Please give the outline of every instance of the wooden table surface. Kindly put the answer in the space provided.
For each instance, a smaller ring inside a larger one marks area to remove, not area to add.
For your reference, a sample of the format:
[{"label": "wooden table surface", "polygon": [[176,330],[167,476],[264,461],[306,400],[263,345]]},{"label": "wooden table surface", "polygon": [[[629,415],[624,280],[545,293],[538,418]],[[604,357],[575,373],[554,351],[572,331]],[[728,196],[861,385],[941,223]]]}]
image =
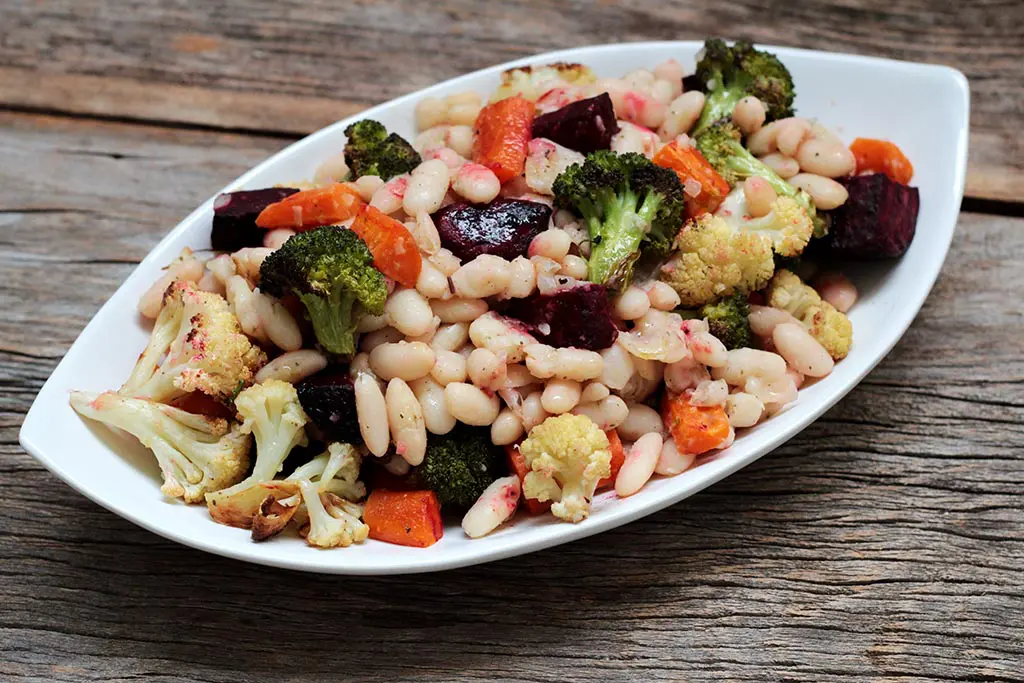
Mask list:
[{"label": "wooden table surface", "polygon": [[[614,2],[362,1],[50,0],[0,4],[0,373],[0,677],[13,681],[610,681],[1024,681],[1024,317],[1024,135],[1024,6],[1017,0],[946,3],[933,0]],[[663,512],[598,537],[525,557],[437,575],[377,579],[314,576],[250,566],[174,545],[95,506],[49,474],[17,445],[17,430],[36,392],[90,317],[163,234],[213,191],[296,137],[363,107],[454,75],[519,56],[561,47],[622,40],[700,38],[708,34],[948,64],[968,74],[973,95],[969,191],[949,259],[920,316],[890,356],[841,403],[790,443],[733,477]]]}]

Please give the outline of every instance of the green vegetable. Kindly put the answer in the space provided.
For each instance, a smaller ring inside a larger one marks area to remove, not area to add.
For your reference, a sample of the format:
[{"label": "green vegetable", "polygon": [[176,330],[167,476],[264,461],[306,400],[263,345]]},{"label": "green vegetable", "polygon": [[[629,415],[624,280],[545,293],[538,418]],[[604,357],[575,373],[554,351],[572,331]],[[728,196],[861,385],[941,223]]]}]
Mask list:
[{"label": "green vegetable", "polygon": [[557,206],[573,210],[582,215],[587,224],[591,241],[588,280],[615,288],[623,288],[630,279],[641,250],[659,256],[667,255],[676,234],[684,221],[684,192],[675,171],[657,166],[641,154],[633,153],[619,154],[609,151],[597,151],[587,156],[583,164],[574,164],[557,177],[553,186]]},{"label": "green vegetable", "polygon": [[827,222],[824,217],[818,216],[814,205],[807,193],[794,187],[753,155],[742,145],[739,130],[732,123],[719,123],[706,128],[695,137],[697,148],[705,158],[731,186],[736,186],[748,177],[759,176],[766,180],[779,197],[788,197],[795,200],[811,219],[814,225],[814,235],[821,238],[827,231]]},{"label": "green vegetable", "polygon": [[706,96],[704,109],[694,131],[699,132],[710,125],[725,120],[729,120],[736,105],[743,97],[756,96],[763,104],[769,121],[792,116],[795,93],[792,78],[788,70],[773,54],[755,49],[749,41],[738,41],[730,47],[722,39],[710,39],[705,42],[702,58],[697,62],[696,77],[705,84]]},{"label": "green vegetable", "polygon": [[351,170],[353,180],[368,175],[375,175],[386,181],[395,176],[410,172],[421,163],[421,157],[408,141],[395,133],[388,134],[386,128],[377,121],[367,119],[355,123],[346,128],[345,133],[347,140],[344,152],[346,162]]},{"label": "green vegetable", "polygon": [[336,226],[326,226],[295,235],[263,261],[260,270],[260,286],[262,291],[278,297],[291,293],[296,294],[305,306],[319,344],[327,351],[334,354],[347,355],[354,353],[356,325],[359,313],[353,310],[357,301],[362,305],[362,309],[373,314],[381,314],[387,295],[385,277],[373,267],[373,258],[366,244],[350,230]]},{"label": "green vegetable", "polygon": [[729,350],[752,346],[752,334],[748,320],[749,310],[748,297],[744,294],[738,293],[712,304],[708,304],[702,307],[699,312],[699,317],[707,319],[711,334],[717,337]]},{"label": "green vegetable", "polygon": [[502,450],[492,444],[488,430],[460,425],[446,435],[440,436],[430,435],[424,460],[417,471],[422,481],[437,497],[443,507],[470,508],[493,481],[506,473],[502,467]]}]

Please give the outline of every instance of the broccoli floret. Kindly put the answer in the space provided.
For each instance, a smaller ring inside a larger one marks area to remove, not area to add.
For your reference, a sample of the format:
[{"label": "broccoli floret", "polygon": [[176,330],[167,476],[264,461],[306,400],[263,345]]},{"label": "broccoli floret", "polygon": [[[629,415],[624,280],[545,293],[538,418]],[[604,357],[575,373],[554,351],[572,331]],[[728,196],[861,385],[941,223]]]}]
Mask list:
[{"label": "broccoli floret", "polygon": [[774,252],[781,257],[791,258],[799,256],[807,245],[813,233],[813,222],[804,209],[796,200],[789,197],[780,196],[772,203],[770,212],[756,219],[748,214],[745,193],[742,187],[737,187],[725,199],[714,213],[735,229],[757,233],[765,236],[771,240]]},{"label": "broccoli floret", "polygon": [[444,436],[430,435],[424,460],[417,470],[425,486],[436,493],[441,506],[465,509],[469,508],[493,481],[504,474],[501,468],[502,450],[492,444],[488,430],[460,425]]},{"label": "broccoli floret", "polygon": [[683,306],[700,306],[737,293],[747,294],[763,287],[770,279],[774,270],[774,260],[771,240],[760,232],[737,230],[714,214],[705,214],[687,223],[676,238],[674,246],[676,251],[661,268],[660,279],[671,285],[679,295]]},{"label": "broccoli floret", "polygon": [[558,176],[553,186],[557,206],[574,210],[583,216],[587,224],[592,246],[589,263],[589,281],[615,288],[622,288],[628,283],[642,246],[645,251],[661,257],[667,254],[684,217],[684,193],[677,175],[672,170],[659,167],[642,155],[635,153],[619,154],[609,151],[598,151],[587,156],[583,164],[574,164]]},{"label": "broccoli floret", "polygon": [[168,497],[181,498],[190,503],[201,502],[207,493],[235,483],[244,475],[249,463],[250,438],[248,432],[236,425],[229,426],[226,420],[187,412],[161,403],[129,397],[110,391],[98,394],[76,391],[71,393],[70,404],[80,415],[129,432],[155,454],[164,480],[161,489]]},{"label": "broccoli floret", "polygon": [[375,175],[386,181],[393,177],[410,172],[421,163],[421,157],[409,142],[395,133],[388,134],[386,128],[380,123],[374,120],[366,119],[352,124],[344,130],[347,140],[344,150],[345,160],[351,170],[353,180],[368,175]]},{"label": "broccoli floret", "polygon": [[294,235],[279,249],[267,256],[260,267],[261,289],[266,293],[280,297],[290,293],[296,294],[305,306],[319,344],[328,352],[340,355],[351,355],[355,349],[355,336],[358,313],[353,310],[357,300],[364,311],[377,315],[381,314],[388,293],[384,277],[373,265],[373,257],[365,243],[352,231],[338,226],[327,226]]},{"label": "broccoli floret", "polygon": [[131,374],[119,391],[122,395],[162,402],[167,402],[193,391],[198,391],[227,403],[239,389],[252,383],[255,373],[266,361],[266,355],[247,338],[225,299],[217,294],[200,291],[192,283],[179,280],[172,283],[164,295],[164,305],[156,319],[149,343],[139,358]]},{"label": "broccoli floret", "polygon": [[705,158],[733,188],[748,177],[758,176],[766,180],[779,197],[787,197],[795,200],[814,224],[814,236],[819,237],[827,233],[827,220],[818,214],[810,197],[806,192],[798,189],[779,176],[769,167],[751,154],[742,144],[739,130],[732,123],[721,123],[709,127],[695,137],[697,148]]},{"label": "broccoli floret", "polygon": [[721,341],[729,350],[752,346],[752,334],[748,320],[749,310],[749,304],[746,294],[738,293],[712,304],[708,304],[702,307],[699,312],[699,317],[706,319],[708,324],[710,333]]},{"label": "broccoli floret", "polygon": [[705,42],[703,55],[697,64],[696,76],[704,85],[706,96],[704,108],[695,130],[699,132],[708,126],[724,120],[729,120],[737,103],[746,96],[756,96],[763,104],[769,121],[792,116],[795,91],[791,75],[788,70],[775,55],[754,48],[750,42],[738,41],[730,47],[722,39],[710,39]]}]

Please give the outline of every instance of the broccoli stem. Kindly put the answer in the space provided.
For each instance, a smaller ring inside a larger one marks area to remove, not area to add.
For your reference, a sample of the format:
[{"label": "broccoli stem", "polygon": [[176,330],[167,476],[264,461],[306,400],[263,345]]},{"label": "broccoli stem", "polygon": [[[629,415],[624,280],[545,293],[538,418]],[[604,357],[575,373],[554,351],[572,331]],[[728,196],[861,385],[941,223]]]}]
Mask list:
[{"label": "broccoli stem", "polygon": [[318,342],[327,352],[338,355],[352,355],[355,351],[355,326],[352,315],[352,310],[356,299],[355,295],[340,287],[335,287],[329,297],[306,293],[299,293],[298,296],[306,308]]},{"label": "broccoli stem", "polygon": [[734,142],[734,152],[726,161],[727,166],[741,177],[758,176],[766,180],[778,196],[783,196],[792,198],[804,209],[811,218],[815,228],[815,236],[820,237],[825,234],[827,226],[825,219],[817,214],[815,206],[806,192],[801,191],[781,177],[773,170],[754,156],[738,142]]},{"label": "broccoli stem", "polygon": [[653,211],[644,206],[642,216],[637,209],[637,194],[628,188],[615,195],[609,191],[604,206],[604,217],[598,220],[588,220],[592,243],[588,280],[614,287],[629,280],[633,266],[639,255],[639,249],[656,211],[656,204]]},{"label": "broccoli stem", "polygon": [[733,110],[744,94],[743,89],[732,88],[730,89],[714,90],[707,93],[704,106],[700,117],[691,135],[696,135],[705,128],[717,122],[731,118]]}]

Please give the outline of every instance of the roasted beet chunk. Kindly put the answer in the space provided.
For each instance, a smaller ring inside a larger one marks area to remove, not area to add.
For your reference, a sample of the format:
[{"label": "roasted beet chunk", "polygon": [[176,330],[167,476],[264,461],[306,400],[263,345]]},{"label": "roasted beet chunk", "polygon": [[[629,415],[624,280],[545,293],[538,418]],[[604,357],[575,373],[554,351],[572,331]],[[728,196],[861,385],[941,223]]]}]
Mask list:
[{"label": "roasted beet chunk", "polygon": [[303,409],[326,440],[357,444],[362,442],[356,412],[353,381],[346,370],[327,374],[321,373],[304,381],[297,386],[298,398]]},{"label": "roasted beet chunk", "polygon": [[595,97],[571,103],[553,112],[539,116],[533,122],[532,134],[534,138],[547,138],[561,145],[585,154],[593,151],[610,149],[611,137],[619,131],[612,102],[607,92]]},{"label": "roasted beet chunk", "polygon": [[536,294],[526,299],[516,301],[506,313],[510,316],[523,321],[534,335],[544,343],[556,347],[574,347],[597,351],[610,347],[616,339],[618,331],[611,317],[611,310],[607,290],[602,284],[582,283],[547,294]]},{"label": "roasted beet chunk", "polygon": [[846,202],[831,213],[832,221],[828,236],[829,251],[834,255],[851,258],[874,259],[899,257],[906,251],[914,237],[919,206],[919,194],[917,188],[896,183],[882,173],[836,179],[848,189],[849,197]]},{"label": "roasted beet chunk", "polygon": [[526,255],[530,243],[535,236],[547,228],[551,214],[551,208],[543,204],[524,200],[499,198],[484,206],[460,202],[446,206],[432,216],[443,245],[464,262],[471,260],[480,254],[491,254],[510,260],[520,255]]},{"label": "roasted beet chunk", "polygon": [[212,224],[211,243],[213,249],[221,251],[235,251],[244,247],[262,246],[266,231],[256,226],[255,219],[265,207],[299,191],[293,188],[269,188],[257,190],[232,192],[220,194],[214,201],[214,215]]}]

